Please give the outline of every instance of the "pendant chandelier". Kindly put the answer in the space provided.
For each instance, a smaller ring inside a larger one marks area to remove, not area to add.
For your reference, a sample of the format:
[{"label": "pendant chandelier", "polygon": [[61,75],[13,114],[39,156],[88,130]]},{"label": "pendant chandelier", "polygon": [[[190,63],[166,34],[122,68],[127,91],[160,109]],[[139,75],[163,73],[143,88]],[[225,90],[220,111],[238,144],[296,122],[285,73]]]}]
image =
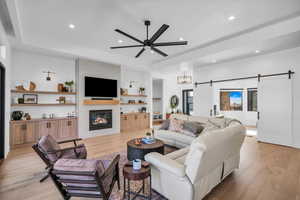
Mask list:
[{"label": "pendant chandelier", "polygon": [[184,70],[183,75],[177,76],[177,83],[180,84],[192,84],[192,75],[188,74],[186,70],[185,72]]}]

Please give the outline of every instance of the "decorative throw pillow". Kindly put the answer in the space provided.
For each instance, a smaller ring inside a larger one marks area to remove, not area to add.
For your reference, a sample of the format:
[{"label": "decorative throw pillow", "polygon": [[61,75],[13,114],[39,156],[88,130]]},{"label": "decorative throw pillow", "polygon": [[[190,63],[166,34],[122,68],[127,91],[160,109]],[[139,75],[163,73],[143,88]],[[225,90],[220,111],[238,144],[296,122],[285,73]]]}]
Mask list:
[{"label": "decorative throw pillow", "polygon": [[168,130],[169,129],[170,121],[169,119],[165,120],[164,120],[159,129],[162,130]]},{"label": "decorative throw pillow", "polygon": [[183,120],[179,120],[179,119],[172,118],[170,121],[169,128],[170,131],[181,132],[183,123]]},{"label": "decorative throw pillow", "polygon": [[193,134],[195,135],[193,136],[197,136],[203,131],[204,127],[204,124],[200,123],[200,122],[184,121],[183,126],[183,128],[181,129],[191,132]]}]

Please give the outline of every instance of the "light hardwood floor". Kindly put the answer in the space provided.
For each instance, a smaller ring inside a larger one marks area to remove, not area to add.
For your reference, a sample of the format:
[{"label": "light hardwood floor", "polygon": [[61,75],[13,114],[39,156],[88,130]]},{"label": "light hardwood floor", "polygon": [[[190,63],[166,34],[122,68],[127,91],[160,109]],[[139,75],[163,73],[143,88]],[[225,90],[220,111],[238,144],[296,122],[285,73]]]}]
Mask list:
[{"label": "light hardwood floor", "polygon": [[[275,145],[256,142],[255,137],[247,137],[241,151],[241,162],[240,169],[237,170],[211,192],[204,200],[300,200],[300,150],[292,148]],[[44,165],[30,147],[16,149],[9,153],[8,158],[4,161],[0,167],[0,200],[58,200],[62,198],[49,178],[43,183],[38,182],[43,173]],[[86,144],[89,158],[95,158],[115,152],[126,150],[126,143],[129,139],[144,135],[145,131],[130,133],[124,133],[106,136],[102,136],[86,139],[82,142]],[[84,199],[82,198],[73,198],[76,199]]]}]

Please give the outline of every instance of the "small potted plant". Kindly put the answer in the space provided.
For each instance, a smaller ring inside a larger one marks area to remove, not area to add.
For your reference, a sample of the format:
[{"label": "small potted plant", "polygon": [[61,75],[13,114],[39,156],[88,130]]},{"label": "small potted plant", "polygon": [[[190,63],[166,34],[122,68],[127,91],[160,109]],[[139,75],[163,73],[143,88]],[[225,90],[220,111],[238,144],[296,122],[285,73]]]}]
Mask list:
[{"label": "small potted plant", "polygon": [[148,132],[146,134],[146,138],[149,139],[150,139],[152,135],[150,134],[152,133]]},{"label": "small potted plant", "polygon": [[145,93],[145,88],[144,87],[140,87],[139,90],[140,95],[144,95]]},{"label": "small potted plant", "polygon": [[68,88],[68,92],[73,92],[73,88],[74,82],[73,80],[71,81],[66,81],[65,84]]}]

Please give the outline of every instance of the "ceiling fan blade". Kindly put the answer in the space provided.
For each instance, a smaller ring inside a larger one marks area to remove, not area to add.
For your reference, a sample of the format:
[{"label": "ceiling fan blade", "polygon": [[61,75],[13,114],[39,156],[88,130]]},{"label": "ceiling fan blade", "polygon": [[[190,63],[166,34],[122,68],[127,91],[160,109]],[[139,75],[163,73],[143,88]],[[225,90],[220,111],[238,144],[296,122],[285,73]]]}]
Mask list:
[{"label": "ceiling fan blade", "polygon": [[138,58],[145,50],[145,48],[142,48],[135,57]]},{"label": "ceiling fan blade", "polygon": [[167,54],[158,49],[154,47],[151,47],[152,50],[165,57],[168,56]]},{"label": "ceiling fan blade", "polygon": [[143,47],[145,45],[130,45],[126,46],[119,46],[109,47],[112,49],[127,48],[139,47]]},{"label": "ceiling fan blade", "polygon": [[163,24],[156,33],[152,36],[150,40],[150,44],[153,44],[169,27],[169,25],[165,24]]},{"label": "ceiling fan blade", "polygon": [[131,39],[136,41],[142,44],[144,44],[144,42],[126,33],[118,29],[115,29],[115,31],[127,37],[131,38]]},{"label": "ceiling fan blade", "polygon": [[182,41],[178,42],[169,42],[155,43],[151,45],[153,46],[171,46],[182,45],[186,45],[189,43],[186,41]]}]

